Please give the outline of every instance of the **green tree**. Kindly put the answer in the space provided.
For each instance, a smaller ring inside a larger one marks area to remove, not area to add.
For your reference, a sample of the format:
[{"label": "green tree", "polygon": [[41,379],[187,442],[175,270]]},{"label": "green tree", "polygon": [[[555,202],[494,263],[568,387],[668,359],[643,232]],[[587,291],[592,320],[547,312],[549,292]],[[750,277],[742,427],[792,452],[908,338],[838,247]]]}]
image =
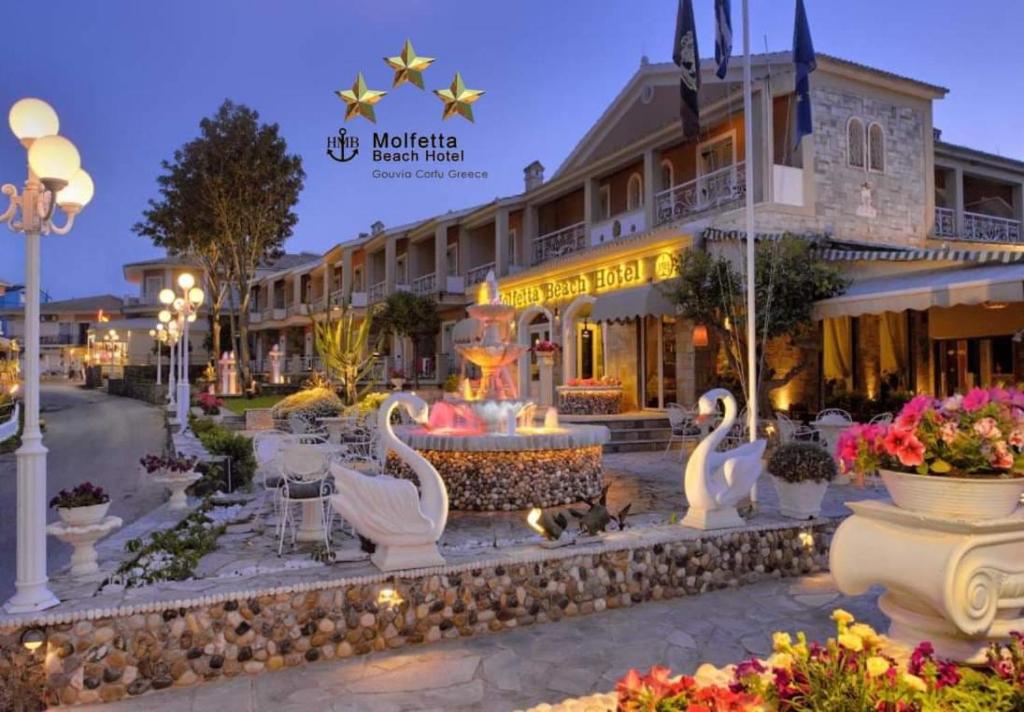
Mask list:
[{"label": "green tree", "polygon": [[[813,352],[821,348],[811,315],[814,302],[842,294],[849,283],[840,276],[838,268],[821,260],[814,255],[808,240],[788,234],[775,241],[763,241],[757,244],[755,260],[755,296],[758,357],[758,402],[767,406],[767,394],[785,385],[802,372],[813,359],[804,358],[785,372],[778,373],[765,367],[764,345],[774,339],[786,339],[790,346]],[[682,316],[696,323],[706,325],[722,344],[730,367],[740,379],[746,396],[745,370],[747,349],[745,280],[727,257],[714,255],[702,250],[685,250],[674,259],[678,275],[661,287],[666,295],[679,306]]]},{"label": "green tree", "polygon": [[399,291],[389,295],[376,317],[382,335],[393,335],[403,338],[409,338],[412,344],[413,380],[414,386],[418,388],[418,364],[421,347],[424,341],[434,338],[439,331],[440,321],[436,302],[430,297]]},{"label": "green tree", "polygon": [[362,394],[358,391],[358,383],[366,378],[372,368],[373,359],[369,345],[372,317],[369,313],[357,323],[352,310],[347,303],[341,302],[341,315],[336,319],[332,318],[331,304],[328,304],[328,315],[325,321],[315,323],[315,346],[329,378],[341,384],[346,405],[355,405]]},{"label": "green tree", "polygon": [[290,154],[277,124],[261,123],[258,111],[226,100],[212,117],[203,118],[200,123],[200,135],[177,152],[173,161],[166,165],[169,184],[182,189],[171,193],[173,201],[164,196],[169,214],[159,216],[191,239],[208,240],[217,247],[210,257],[217,268],[212,272],[225,276],[226,294],[241,315],[237,331],[243,383],[249,380],[248,316],[252,290],[259,266],[279,256],[297,221],[294,211],[305,177],[300,156]]}]

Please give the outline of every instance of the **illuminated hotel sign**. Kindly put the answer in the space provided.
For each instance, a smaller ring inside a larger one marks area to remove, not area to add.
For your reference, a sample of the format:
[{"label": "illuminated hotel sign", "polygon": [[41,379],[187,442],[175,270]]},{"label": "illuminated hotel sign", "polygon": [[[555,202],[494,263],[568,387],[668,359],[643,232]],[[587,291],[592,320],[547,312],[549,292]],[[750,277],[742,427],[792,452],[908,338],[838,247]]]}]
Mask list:
[{"label": "illuminated hotel sign", "polygon": [[502,296],[502,302],[518,309],[531,305],[570,300],[582,294],[596,294],[636,286],[645,282],[643,259],[632,259],[614,265],[606,266],[580,274],[504,290]]}]

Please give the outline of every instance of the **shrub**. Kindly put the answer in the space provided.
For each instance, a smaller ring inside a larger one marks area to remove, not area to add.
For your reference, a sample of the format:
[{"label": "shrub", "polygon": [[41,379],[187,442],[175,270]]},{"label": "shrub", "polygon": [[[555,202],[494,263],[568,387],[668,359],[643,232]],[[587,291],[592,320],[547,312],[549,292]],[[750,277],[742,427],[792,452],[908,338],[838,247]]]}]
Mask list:
[{"label": "shrub", "polygon": [[275,405],[272,412],[273,417],[277,419],[284,419],[292,415],[298,415],[310,420],[322,417],[330,417],[338,415],[343,410],[343,403],[336,393],[332,389],[325,387],[315,387],[300,391],[285,398]]},{"label": "shrub", "polygon": [[835,478],[837,472],[836,463],[829,453],[816,444],[795,442],[782,445],[775,449],[768,460],[768,469],[771,474],[780,479],[791,483],[810,482],[828,482]]},{"label": "shrub", "polygon": [[[257,466],[252,444],[252,439],[214,423],[210,426],[204,424],[212,422],[198,419],[193,423],[192,429],[208,452],[213,455],[225,455],[231,459],[231,481],[229,490],[227,479],[226,467],[214,466],[207,466],[203,479],[195,484],[195,492],[200,495],[218,490],[231,491],[249,485],[255,473]],[[200,428],[201,432],[196,429],[198,423],[204,423]]]}]

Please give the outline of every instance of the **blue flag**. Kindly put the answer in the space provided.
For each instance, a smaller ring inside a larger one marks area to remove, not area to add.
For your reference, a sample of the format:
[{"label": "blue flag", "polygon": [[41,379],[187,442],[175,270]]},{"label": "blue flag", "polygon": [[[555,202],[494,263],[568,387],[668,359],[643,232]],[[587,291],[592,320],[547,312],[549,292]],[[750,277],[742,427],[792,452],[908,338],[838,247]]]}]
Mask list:
[{"label": "blue flag", "polygon": [[716,19],[715,59],[717,66],[716,74],[720,79],[724,79],[727,73],[729,59],[732,51],[732,41],[733,35],[732,30],[730,0],[715,0],[714,6]]},{"label": "blue flag", "polygon": [[793,48],[793,59],[795,66],[795,92],[797,97],[796,138],[797,146],[803,136],[812,134],[812,117],[809,78],[810,72],[816,68],[816,60],[809,26],[804,6],[803,0],[797,0],[794,31]]},{"label": "blue flag", "polygon": [[680,69],[680,115],[684,138],[689,139],[698,137],[700,130],[698,94],[701,82],[696,31],[692,5],[692,0],[679,0],[673,52],[673,61]]}]

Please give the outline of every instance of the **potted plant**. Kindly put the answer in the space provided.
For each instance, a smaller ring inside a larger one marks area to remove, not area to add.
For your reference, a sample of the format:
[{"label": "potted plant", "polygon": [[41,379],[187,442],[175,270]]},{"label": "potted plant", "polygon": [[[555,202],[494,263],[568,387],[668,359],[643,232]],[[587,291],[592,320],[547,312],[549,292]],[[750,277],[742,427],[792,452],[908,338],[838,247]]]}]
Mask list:
[{"label": "potted plant", "polygon": [[834,479],[837,473],[836,463],[828,453],[816,444],[803,442],[792,442],[780,446],[774,450],[768,461],[768,469],[778,494],[780,511],[783,516],[798,519],[809,519],[820,515],[822,502],[829,483]]},{"label": "potted plant", "polygon": [[556,353],[560,350],[560,346],[555,342],[548,340],[540,340],[535,342],[531,350],[539,357],[554,359]]},{"label": "potted plant", "polygon": [[70,490],[62,489],[49,503],[49,508],[55,508],[61,520],[68,526],[85,526],[98,523],[105,517],[110,505],[110,497],[102,488],[94,485],[89,481],[76,486]]},{"label": "potted plant", "polygon": [[153,480],[164,485],[172,492],[169,501],[169,509],[178,510],[184,509],[187,505],[186,489],[200,479],[201,475],[194,470],[198,461],[196,458],[180,457],[169,455],[165,457],[151,454],[140,459],[140,463],[147,474],[154,475]]},{"label": "potted plant", "polygon": [[978,388],[944,399],[923,395],[910,399],[890,425],[855,425],[844,431],[839,440],[837,450],[843,466],[860,476],[877,470],[894,503],[902,508],[940,517],[970,520],[990,519],[1008,516],[1016,510],[1024,489],[1024,390],[997,388]]},{"label": "potted plant", "polygon": [[197,395],[196,400],[204,415],[211,416],[216,416],[220,415],[220,410],[223,405],[223,401],[212,394],[203,392]]}]

